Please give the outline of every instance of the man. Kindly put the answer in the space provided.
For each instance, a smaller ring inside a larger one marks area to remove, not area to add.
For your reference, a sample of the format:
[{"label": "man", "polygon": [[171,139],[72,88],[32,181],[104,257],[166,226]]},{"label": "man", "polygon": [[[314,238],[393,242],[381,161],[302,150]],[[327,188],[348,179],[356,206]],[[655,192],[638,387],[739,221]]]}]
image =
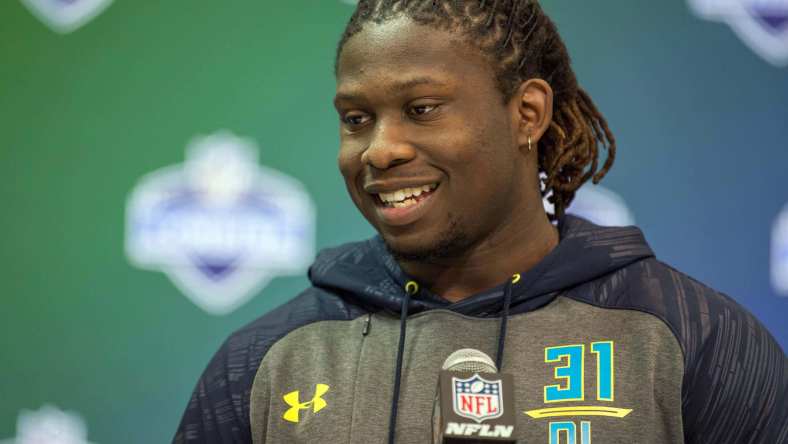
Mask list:
[{"label": "man", "polygon": [[[564,213],[576,190],[591,177],[597,183],[612,165],[616,143],[604,119],[575,79],[566,50],[553,24],[535,1],[360,1],[338,47],[336,108],[340,118],[339,166],[354,204],[379,233],[376,238],[323,251],[310,269],[311,289],[232,335],[215,356],[198,383],[174,441],[179,442],[254,442],[423,443],[432,441],[431,420],[438,372],[447,355],[460,348],[475,348],[493,356],[500,371],[514,376],[518,442],[606,442],[669,443],[777,443],[786,441],[786,356],[767,331],[735,302],[658,261],[636,227],[603,228]],[[572,407],[561,417],[544,417],[547,407]],[[547,215],[541,201],[547,194],[555,205],[555,214]],[[608,157],[600,170],[599,147],[607,147]]]}]

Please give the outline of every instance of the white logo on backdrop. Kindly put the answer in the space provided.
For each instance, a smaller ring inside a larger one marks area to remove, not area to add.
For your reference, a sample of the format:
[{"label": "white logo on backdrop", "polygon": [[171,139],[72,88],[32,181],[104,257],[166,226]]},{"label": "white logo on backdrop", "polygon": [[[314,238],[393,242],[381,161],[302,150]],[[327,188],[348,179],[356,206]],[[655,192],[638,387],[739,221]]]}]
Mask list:
[{"label": "white logo on backdrop", "polygon": [[46,405],[37,411],[24,410],[20,412],[17,422],[16,438],[0,441],[0,444],[89,444],[86,422],[77,414],[73,412],[65,412],[51,405]]},{"label": "white logo on backdrop", "polygon": [[786,205],[775,221],[772,234],[771,257],[771,277],[772,283],[777,294],[784,296],[788,296],[788,205]]},{"label": "white logo on backdrop", "polygon": [[53,30],[63,34],[72,32],[84,25],[102,12],[111,4],[112,0],[22,0],[22,3],[26,5],[31,11],[35,15],[43,22]]},{"label": "white logo on backdrop", "polygon": [[788,65],[788,0],[689,0],[690,6],[701,18],[727,23],[745,43],[764,59],[777,66],[783,66]]},{"label": "white logo on backdrop", "polygon": [[229,313],[247,301],[277,275],[302,274],[313,260],[315,212],[311,199],[298,181],[278,171],[257,164],[258,151],[254,141],[237,137],[226,131],[193,140],[186,150],[186,163],[160,169],[142,178],[130,195],[127,206],[126,253],[131,262],[139,267],[163,271],[183,293],[206,312],[218,315]]},{"label": "white logo on backdrop", "polygon": [[[587,184],[577,191],[573,200],[566,212],[586,219],[598,225],[607,226],[627,226],[636,224],[633,214],[626,204],[623,198],[616,193],[606,188],[599,185]],[[545,199],[543,202],[546,210],[551,214],[554,210],[554,206]]]}]

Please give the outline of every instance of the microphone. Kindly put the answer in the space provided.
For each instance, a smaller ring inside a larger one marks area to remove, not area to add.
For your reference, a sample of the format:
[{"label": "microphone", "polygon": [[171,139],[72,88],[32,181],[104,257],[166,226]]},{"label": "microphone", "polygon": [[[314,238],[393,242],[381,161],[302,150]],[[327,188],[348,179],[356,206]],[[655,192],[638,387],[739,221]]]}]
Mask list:
[{"label": "microphone", "polygon": [[433,411],[433,442],[441,444],[504,443],[515,443],[515,427],[513,378],[509,374],[498,374],[495,364],[487,354],[475,349],[462,349],[454,352],[445,360],[440,373],[438,388],[439,392]]}]

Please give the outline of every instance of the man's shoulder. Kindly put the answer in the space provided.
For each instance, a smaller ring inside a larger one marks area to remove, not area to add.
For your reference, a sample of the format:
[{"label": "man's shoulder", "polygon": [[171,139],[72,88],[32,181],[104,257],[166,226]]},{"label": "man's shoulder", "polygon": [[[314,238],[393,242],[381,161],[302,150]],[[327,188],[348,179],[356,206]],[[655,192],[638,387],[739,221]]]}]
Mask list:
[{"label": "man's shoulder", "polygon": [[246,368],[255,369],[272,345],[293,331],[316,322],[334,320],[352,320],[370,311],[360,304],[357,297],[348,289],[353,286],[343,280],[354,279],[353,274],[366,274],[372,247],[372,240],[349,243],[321,250],[309,270],[309,275],[312,285],[287,302],[259,317],[232,333],[223,344],[220,351],[236,357],[246,359]]},{"label": "man's shoulder", "polygon": [[[293,299],[234,332],[227,338],[208,364],[194,390],[175,439],[176,442],[183,442],[192,432],[210,442],[219,440],[219,436],[232,436],[239,442],[249,441],[249,412],[251,388],[261,362],[270,348],[279,340],[298,328],[324,320],[335,320],[352,319],[365,313],[359,308],[346,302],[340,296],[319,288],[310,287]],[[215,415],[216,422],[209,431],[193,431],[202,428],[206,420],[205,411]]]},{"label": "man's shoulder", "polygon": [[[705,346],[710,339],[718,340],[743,334],[773,343],[774,339],[754,316],[731,297],[655,258],[650,257],[629,265],[592,282],[586,287],[570,291],[570,297],[598,306],[614,309],[629,309],[648,313],[662,320],[674,334],[684,353],[686,362],[693,362],[701,357],[701,352],[709,352],[709,348]],[[730,345],[731,341],[723,341]]]},{"label": "man's shoulder", "polygon": [[258,365],[263,356],[273,344],[294,330],[316,322],[331,320],[349,320],[354,319],[366,313],[364,309],[349,302],[338,295],[326,290],[314,287],[310,287],[291,300],[261,316],[232,333],[222,346],[228,353],[237,355],[246,354],[251,368],[256,366],[255,361]]},{"label": "man's shoulder", "polygon": [[693,322],[705,325],[709,328],[720,320],[719,313],[730,312],[738,316],[753,316],[730,296],[673,267],[655,258],[650,258],[634,265],[629,271],[633,276],[633,285],[637,292],[628,294],[627,299],[631,298],[633,303],[638,303],[652,310],[662,312],[664,316],[670,318],[675,322]]},{"label": "man's shoulder", "polygon": [[[570,297],[604,308],[634,310],[648,313],[662,320],[672,332],[683,352],[684,374],[682,385],[682,412],[687,442],[783,442],[788,433],[788,427],[784,419],[788,404],[788,369],[784,352],[766,328],[747,310],[730,297],[652,257],[634,263],[569,292]],[[746,414],[741,411],[746,404]]]},{"label": "man's shoulder", "polygon": [[[745,442],[762,443],[783,442],[788,434],[788,425],[785,421],[785,415],[788,410],[788,369],[785,354],[775,339],[757,318],[731,297],[668,265],[653,258],[635,266],[632,287],[636,294],[623,297],[635,299],[627,303],[641,306],[660,316],[672,329],[683,351],[685,367],[682,385],[682,411],[687,442]],[[746,404],[746,414],[741,411]]]}]

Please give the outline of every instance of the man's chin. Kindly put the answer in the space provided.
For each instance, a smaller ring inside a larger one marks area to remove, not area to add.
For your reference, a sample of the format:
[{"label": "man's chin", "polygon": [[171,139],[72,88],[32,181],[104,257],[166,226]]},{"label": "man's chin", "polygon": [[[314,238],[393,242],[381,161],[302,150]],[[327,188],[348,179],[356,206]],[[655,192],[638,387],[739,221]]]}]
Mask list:
[{"label": "man's chin", "polygon": [[421,248],[411,248],[394,246],[387,242],[386,241],[386,246],[389,252],[397,262],[430,262],[430,260],[435,259],[435,251],[431,249]]},{"label": "man's chin", "polygon": [[399,262],[422,262],[429,263],[437,260],[454,258],[463,256],[471,244],[468,237],[459,227],[457,223],[452,223],[445,231],[434,238],[430,239],[393,239],[386,235],[382,236],[388,251]]}]

